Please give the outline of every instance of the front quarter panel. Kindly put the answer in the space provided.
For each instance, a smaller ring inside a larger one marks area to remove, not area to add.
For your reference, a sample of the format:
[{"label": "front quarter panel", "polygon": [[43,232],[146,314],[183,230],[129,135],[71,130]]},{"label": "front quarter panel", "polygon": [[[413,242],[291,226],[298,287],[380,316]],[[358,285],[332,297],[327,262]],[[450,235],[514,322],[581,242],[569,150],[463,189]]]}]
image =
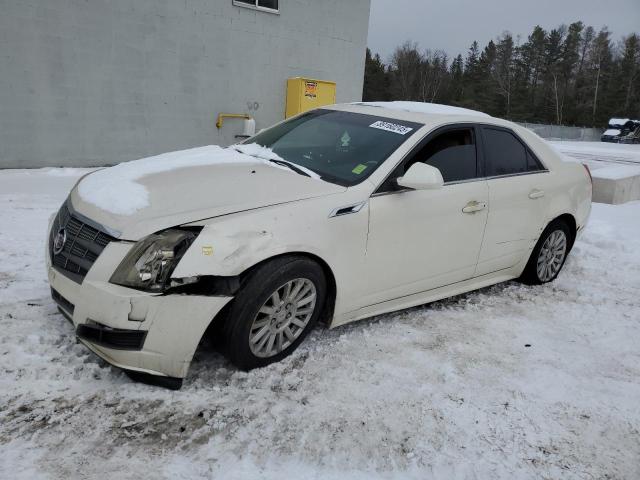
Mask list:
[{"label": "front quarter panel", "polygon": [[319,257],[328,265],[335,279],[337,290],[335,315],[354,309],[362,284],[361,275],[365,252],[369,210],[367,203],[359,212],[330,218],[331,212],[339,208],[366,201],[370,192],[365,184],[360,188],[349,189],[346,193],[254,210],[208,220],[204,225],[203,230],[183,257],[173,273],[174,278],[209,275],[220,276],[236,276],[253,266],[272,257],[289,253],[303,253]]}]

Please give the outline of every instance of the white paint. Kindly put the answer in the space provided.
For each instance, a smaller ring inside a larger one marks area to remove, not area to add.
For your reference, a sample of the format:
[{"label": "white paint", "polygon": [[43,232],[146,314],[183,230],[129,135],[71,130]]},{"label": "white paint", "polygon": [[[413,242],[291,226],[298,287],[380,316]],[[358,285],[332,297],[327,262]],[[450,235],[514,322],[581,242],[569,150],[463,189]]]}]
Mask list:
[{"label": "white paint", "polygon": [[[236,158],[257,159],[235,151],[214,147],[168,155],[163,161],[147,159],[125,169],[125,174],[111,178],[114,193],[121,182],[136,184],[135,179],[142,175],[152,187],[153,205],[130,217],[120,217],[118,223],[106,224],[109,219],[72,194],[73,207],[82,215],[121,231],[123,238],[135,240],[162,229],[190,223],[204,227],[172,274],[175,279],[203,275],[236,276],[262,261],[287,252],[304,252],[322,258],[336,279],[337,291],[332,326],[458,294],[520,276],[541,230],[553,219],[562,214],[571,213],[579,227],[585,226],[590,211],[591,185],[583,166],[560,161],[557,153],[536,135],[502,120],[486,117],[483,122],[516,128],[551,172],[448,185],[441,188],[372,197],[376,187],[421,139],[419,135],[410,136],[365,182],[347,188],[270,168],[233,168],[216,165],[214,173],[180,166],[214,162],[234,162]],[[125,253],[113,247],[104,251],[81,287],[68,282],[59,275],[50,274],[51,285],[76,305],[75,322],[101,315],[104,309],[136,291],[114,291],[109,279]],[[173,356],[178,340],[166,334],[164,342],[156,342],[152,351],[110,353],[106,358],[113,363],[137,366],[144,363],[146,369],[174,375]],[[425,124],[424,130],[452,123],[450,116],[440,115],[431,118],[425,113],[411,115]],[[337,208],[367,201],[367,206],[357,213],[333,218],[329,214]],[[266,162],[274,153],[255,144],[238,147]],[[182,338],[182,351],[189,349],[196,334],[189,329]],[[529,191],[545,191],[544,199],[531,200]],[[204,260],[202,247],[212,245],[214,254]],[[381,109],[381,116],[405,115],[393,110]],[[338,107],[362,112],[366,107],[349,105]],[[150,336],[167,330],[150,325]],[[207,177],[217,173],[217,189]],[[171,185],[173,175],[181,186],[177,191]],[[113,319],[109,326],[123,328],[122,324]],[[250,203],[235,200],[247,196]],[[486,208],[469,208],[469,203]],[[166,172],[151,179],[154,172]]]},{"label": "white paint", "polygon": [[373,106],[387,109],[418,113],[429,115],[470,115],[475,116],[490,117],[488,114],[470,109],[439,104],[407,101],[394,101],[390,102],[359,102],[355,105]]}]

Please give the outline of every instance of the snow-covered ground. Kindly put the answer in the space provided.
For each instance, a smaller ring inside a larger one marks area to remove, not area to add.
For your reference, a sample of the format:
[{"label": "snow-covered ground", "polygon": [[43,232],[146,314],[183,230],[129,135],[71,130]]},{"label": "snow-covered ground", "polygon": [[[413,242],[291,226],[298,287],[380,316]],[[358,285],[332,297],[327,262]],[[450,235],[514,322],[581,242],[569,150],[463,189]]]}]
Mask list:
[{"label": "snow-covered ground", "polygon": [[122,372],[105,364],[74,340],[72,328],[51,302],[43,264],[46,222],[83,170],[0,171],[0,478],[237,479],[261,478],[336,479],[454,478],[487,479],[640,479],[640,201],[617,206],[595,204],[591,222],[557,281],[543,287],[529,287],[512,282],[412,310],[386,315],[330,331],[318,328],[294,355],[282,362],[250,373],[238,372],[220,356],[205,349],[199,353],[181,392],[172,392],[131,382]]}]

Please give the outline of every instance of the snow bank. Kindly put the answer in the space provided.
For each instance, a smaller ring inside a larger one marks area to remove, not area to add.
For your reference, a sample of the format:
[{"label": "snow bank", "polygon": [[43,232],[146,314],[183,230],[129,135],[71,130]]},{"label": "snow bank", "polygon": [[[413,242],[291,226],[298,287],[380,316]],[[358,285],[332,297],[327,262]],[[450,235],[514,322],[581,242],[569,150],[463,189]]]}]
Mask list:
[{"label": "snow bank", "polygon": [[446,105],[431,103],[404,101],[393,101],[391,102],[356,102],[355,104],[360,105],[378,107],[415,113],[445,115],[470,115],[475,116],[490,117],[488,114],[474,110]]},{"label": "snow bank", "polygon": [[112,167],[99,170],[89,175],[78,184],[78,193],[83,200],[111,213],[118,215],[131,215],[149,205],[149,193],[145,186],[137,181],[147,176],[179,169],[191,167],[221,164],[264,164],[289,171],[290,169],[270,163],[269,159],[281,159],[269,149],[255,144],[237,145],[232,148],[224,148],[214,145],[167,153],[134,161],[122,163]]},{"label": "snow bank", "polygon": [[609,166],[595,170],[596,171],[592,172],[593,177],[612,180],[618,180],[638,176],[640,176],[640,166],[614,165],[616,166]]},{"label": "snow bank", "polygon": [[640,164],[640,149],[637,145],[629,144],[620,144],[601,142],[560,141],[551,141],[550,144],[559,152],[580,161],[586,161],[591,166],[597,166],[597,164],[610,163]]}]

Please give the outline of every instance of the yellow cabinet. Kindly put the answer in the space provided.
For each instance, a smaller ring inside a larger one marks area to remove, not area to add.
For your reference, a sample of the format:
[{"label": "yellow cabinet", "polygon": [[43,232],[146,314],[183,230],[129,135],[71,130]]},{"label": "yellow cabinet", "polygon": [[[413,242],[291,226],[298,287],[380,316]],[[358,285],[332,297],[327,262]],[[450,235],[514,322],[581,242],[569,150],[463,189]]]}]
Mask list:
[{"label": "yellow cabinet", "polygon": [[336,84],[335,82],[296,77],[287,79],[287,89],[286,108],[285,119],[306,111],[326,105],[334,104],[336,101]]}]

